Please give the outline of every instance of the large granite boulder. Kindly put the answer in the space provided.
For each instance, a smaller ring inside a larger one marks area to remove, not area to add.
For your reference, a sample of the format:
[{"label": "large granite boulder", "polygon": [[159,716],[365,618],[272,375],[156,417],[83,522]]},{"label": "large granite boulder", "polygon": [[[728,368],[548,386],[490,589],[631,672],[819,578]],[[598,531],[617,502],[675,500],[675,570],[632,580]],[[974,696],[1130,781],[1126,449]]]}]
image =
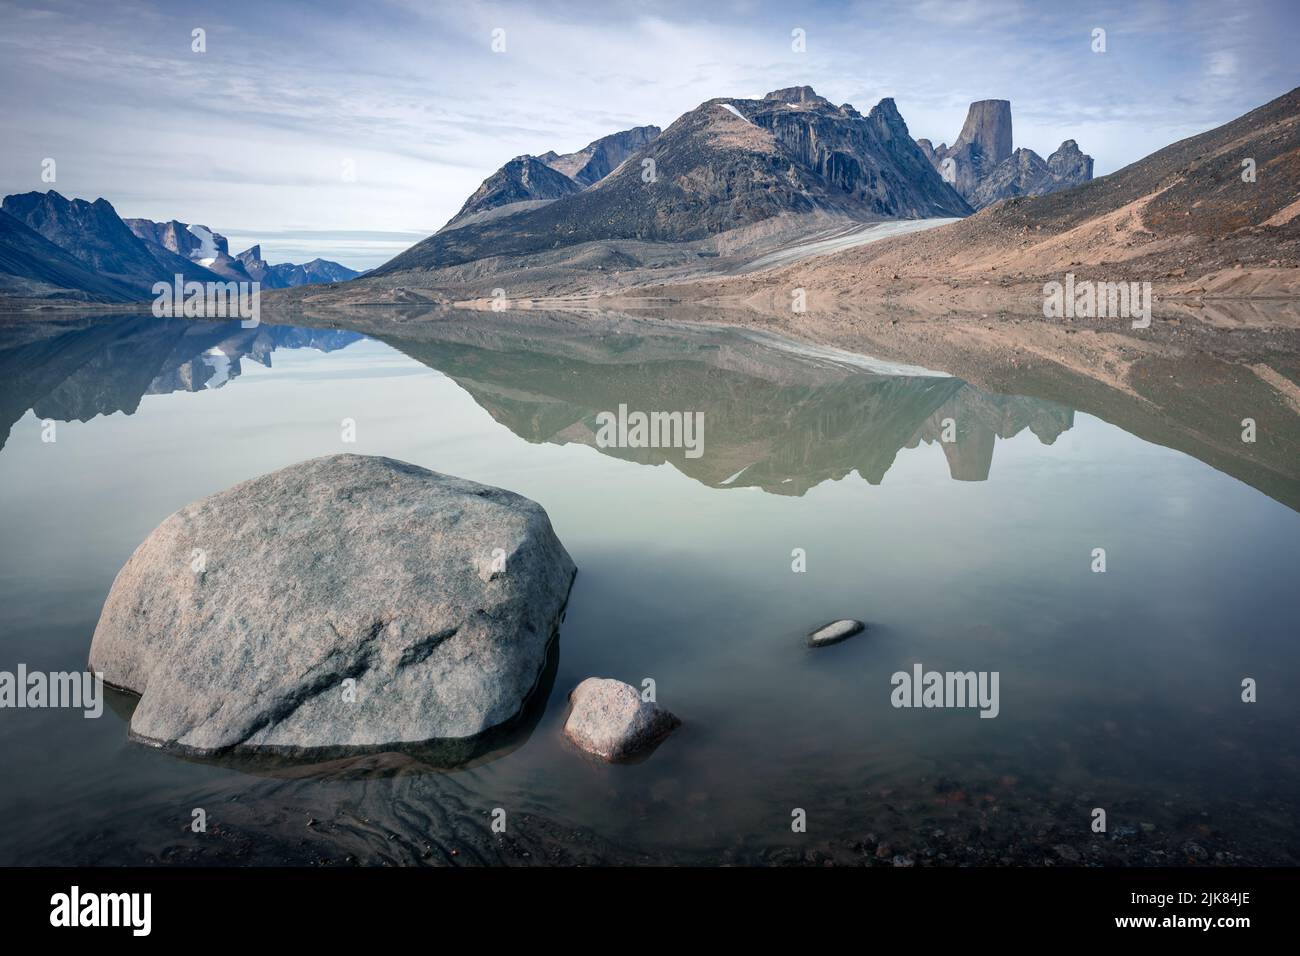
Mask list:
[{"label": "large granite boulder", "polygon": [[109,683],[142,696],[130,723],[134,739],[198,754],[246,751],[303,752],[470,738],[512,721],[538,682],[576,570],[541,506],[517,494],[381,457],[340,455],[310,460],[240,484],[184,508],[165,520],[137,549],[115,579],[94,635],[89,665]]}]

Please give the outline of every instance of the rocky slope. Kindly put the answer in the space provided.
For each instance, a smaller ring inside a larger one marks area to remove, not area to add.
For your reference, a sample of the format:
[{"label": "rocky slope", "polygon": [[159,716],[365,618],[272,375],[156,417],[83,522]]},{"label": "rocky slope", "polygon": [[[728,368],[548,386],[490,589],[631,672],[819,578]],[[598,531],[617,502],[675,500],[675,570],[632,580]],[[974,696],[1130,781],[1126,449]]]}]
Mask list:
[{"label": "rocky slope", "polygon": [[66,297],[83,300],[112,302],[129,300],[137,296],[134,285],[99,275],[78,259],[7,213],[0,211],[0,295],[28,298]]},{"label": "rocky slope", "polygon": [[628,157],[649,143],[663,131],[658,126],[648,125],[615,133],[592,142],[583,149],[574,153],[560,155],[552,151],[537,157],[545,163],[585,187],[595,184],[615,169]]},{"label": "rocky slope", "polygon": [[511,160],[487,178],[471,196],[448,224],[449,228],[476,214],[522,202],[538,200],[556,200],[582,191],[583,185],[548,165],[542,159],[529,155],[522,155]]},{"label": "rocky slope", "polygon": [[374,271],[373,277],[448,267],[493,256],[517,256],[599,240],[639,240],[670,243],[696,240],[784,215],[834,212],[863,218],[948,216],[969,213],[969,206],[939,176],[912,139],[892,100],[883,100],[865,117],[848,104],[837,108],[806,86],[776,91],[759,100],[713,99],[684,115],[592,188],[506,218],[481,221],[435,234]]},{"label": "rocky slope", "polygon": [[981,209],[1002,199],[1018,196],[1044,194],[1078,185],[1092,178],[1093,158],[1082,153],[1075,140],[1067,140],[1045,161],[1035,152],[1026,148],[1013,149],[1013,129],[1010,102],[1005,100],[984,100],[971,103],[961,134],[951,147],[944,144],[934,147],[927,138],[916,141],[936,170],[949,177],[956,189],[974,209]]},{"label": "rocky slope", "polygon": [[519,212],[577,193],[598,182],[616,168],[630,155],[653,140],[661,131],[657,126],[643,126],[615,133],[592,142],[582,150],[564,155],[551,151],[538,156],[525,154],[512,159],[485,180],[443,229],[456,228],[467,223]]}]

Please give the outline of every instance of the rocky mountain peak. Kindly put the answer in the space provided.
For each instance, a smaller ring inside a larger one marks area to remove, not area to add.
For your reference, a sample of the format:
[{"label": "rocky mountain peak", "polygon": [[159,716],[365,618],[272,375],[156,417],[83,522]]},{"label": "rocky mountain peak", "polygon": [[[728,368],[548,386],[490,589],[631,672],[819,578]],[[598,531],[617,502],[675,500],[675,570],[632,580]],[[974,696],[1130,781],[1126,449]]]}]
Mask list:
[{"label": "rocky mountain peak", "polygon": [[583,187],[580,183],[554,168],[541,158],[527,154],[513,158],[485,180],[447,225],[452,226],[469,218],[502,207],[524,202],[543,200],[553,200],[582,191]]},{"label": "rocky mountain peak", "polygon": [[910,143],[910,136],[904,119],[899,111],[893,98],[883,98],[871,109],[866,118],[868,122],[874,124],[878,130],[888,138],[899,136],[907,137]]},{"label": "rocky mountain peak", "polygon": [[618,132],[596,140],[577,152],[560,154],[553,150],[537,155],[525,154],[513,158],[485,180],[445,228],[456,227],[481,218],[487,214],[500,215],[493,211],[525,202],[532,203],[548,202],[574,194],[603,180],[630,156],[656,139],[661,132],[659,126],[647,125]]},{"label": "rocky mountain peak", "polygon": [[773,101],[794,104],[802,104],[832,106],[830,102],[816,93],[812,86],[797,86],[777,90],[770,92],[763,97],[763,101]]},{"label": "rocky mountain peak", "polygon": [[972,102],[961,132],[953,148],[957,149],[968,144],[977,147],[985,161],[996,164],[1012,155],[1012,122],[1010,101],[991,99]]},{"label": "rocky mountain peak", "polygon": [[1092,179],[1092,159],[1081,152],[1074,140],[1068,140],[1046,161],[1033,151],[1024,148],[1014,149],[1010,101],[991,99],[972,102],[960,134],[951,147],[944,144],[934,147],[929,139],[916,140],[917,145],[936,170],[949,179],[965,200],[977,209],[1006,198],[1027,195],[1039,195],[1078,185]]},{"label": "rocky mountain peak", "polygon": [[1065,141],[1048,157],[1047,166],[1053,175],[1077,184],[1091,180],[1093,175],[1093,158],[1083,153],[1073,138]]}]

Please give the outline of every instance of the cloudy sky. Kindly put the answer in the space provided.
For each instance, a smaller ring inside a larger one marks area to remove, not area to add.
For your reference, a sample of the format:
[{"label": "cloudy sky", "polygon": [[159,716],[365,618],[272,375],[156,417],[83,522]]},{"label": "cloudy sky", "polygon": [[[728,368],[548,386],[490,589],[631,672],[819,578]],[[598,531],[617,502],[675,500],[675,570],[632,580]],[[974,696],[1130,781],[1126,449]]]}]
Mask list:
[{"label": "cloudy sky", "polygon": [[[424,0],[187,3],[69,2],[41,5],[0,0],[0,141],[0,191],[43,190],[41,160],[55,158],[58,190],[68,197],[108,198],[123,216],[202,223],[230,237],[233,253],[259,240],[271,262],[325,256],[360,269],[376,265],[449,220],[482,179],[515,154],[575,150],[601,135],[637,124],[669,125],[678,115],[715,96],[756,97],[779,87],[808,84],[833,101],[867,110],[882,97],[894,96],[913,136],[952,142],[971,99],[1002,98],[1012,101],[1016,143],[1047,155],[1065,138],[1075,138],[1103,175],[1183,137],[1214,127],[1299,85],[1300,5],[1293,0],[1099,3],[980,0],[814,3],[532,0],[524,3]],[[206,52],[192,52],[192,30],[206,31]],[[1106,30],[1106,53],[1091,50],[1095,28]],[[791,49],[795,28],[806,33],[806,52]],[[505,52],[492,52],[493,30],[504,30]]]}]

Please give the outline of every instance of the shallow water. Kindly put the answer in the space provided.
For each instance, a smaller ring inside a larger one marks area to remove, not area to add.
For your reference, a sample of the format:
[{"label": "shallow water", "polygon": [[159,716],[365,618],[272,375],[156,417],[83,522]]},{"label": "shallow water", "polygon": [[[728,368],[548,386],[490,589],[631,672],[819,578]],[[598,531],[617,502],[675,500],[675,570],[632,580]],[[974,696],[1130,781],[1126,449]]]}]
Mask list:
[{"label": "shallow water", "polygon": [[[104,596],[129,553],[168,514],[199,497],[299,460],[343,451],[384,455],[511,489],[541,502],[579,569],[559,641],[553,684],[529,728],[487,759],[446,773],[387,757],[305,771],[190,762],[127,742],[127,699],[95,720],[69,710],[0,710],[0,864],[190,862],[699,862],[820,861],[1217,863],[1300,861],[1297,611],[1300,516],[1283,502],[1186,454],[1145,441],[1108,422],[1040,398],[985,393],[954,377],[718,329],[555,330],[492,321],[396,330],[382,342],[350,332],[117,317],[48,330],[0,329],[0,625],[0,671],[81,669]],[[684,725],[643,763],[598,767],[560,739],[569,689],[591,675],[655,681],[659,699]],[[920,661],[926,669],[999,672],[999,715],[987,720],[972,709],[894,709],[890,676]],[[596,448],[595,415],[624,403],[634,409],[703,412],[704,451]],[[807,649],[804,634],[838,616],[865,619],[868,631],[832,648]],[[1240,701],[1242,678],[1258,680],[1259,703]],[[492,809],[507,811],[506,836],[489,832]],[[1107,833],[1090,832],[1094,807],[1107,809]],[[210,832],[190,832],[192,809],[202,807]],[[807,811],[807,833],[791,832],[794,809]],[[341,441],[342,419],[356,420],[356,443]],[[1090,570],[1097,547],[1106,549],[1106,573]],[[806,553],[806,572],[791,570],[795,548]],[[42,441],[45,420],[55,421],[57,441]],[[950,417],[957,440],[939,440]]]}]

